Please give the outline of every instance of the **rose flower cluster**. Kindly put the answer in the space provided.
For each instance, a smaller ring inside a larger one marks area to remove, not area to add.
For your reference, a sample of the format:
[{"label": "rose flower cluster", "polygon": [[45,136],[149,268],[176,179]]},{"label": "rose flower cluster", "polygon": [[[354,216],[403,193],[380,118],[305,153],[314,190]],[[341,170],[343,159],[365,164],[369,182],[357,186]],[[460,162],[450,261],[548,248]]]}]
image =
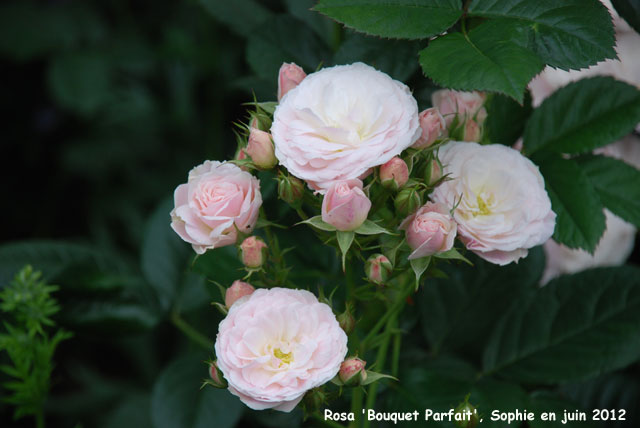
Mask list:
[{"label": "rose flower cluster", "polygon": [[[376,378],[356,355],[347,359],[347,341],[355,322],[353,316],[335,315],[328,299],[303,289],[296,289],[271,272],[275,265],[272,234],[255,235],[263,217],[260,183],[253,171],[272,171],[278,181],[278,197],[300,215],[302,227],[310,227],[329,245],[334,245],[344,264],[365,260],[364,269],[369,282],[380,288],[421,264],[420,276],[429,264],[463,257],[467,250],[492,263],[504,265],[526,257],[529,248],[543,244],[554,232],[555,216],[539,169],[518,151],[502,145],[482,144],[486,117],[485,94],[440,90],[433,94],[432,107],[421,112],[408,86],[363,63],[325,68],[308,75],[296,64],[283,64],[278,75],[278,103],[254,103],[255,109],[241,137],[236,159],[224,162],[206,161],[189,172],[187,182],[176,188],[170,227],[199,254],[224,246],[236,244],[248,275],[229,286],[225,296],[226,318],[220,323],[215,344],[216,360],[211,363],[210,384],[226,388],[251,408],[291,411],[308,392],[330,381],[345,386],[366,384]],[[269,285],[243,282],[257,272],[270,279]],[[353,245],[361,239],[368,245]],[[380,252],[363,254],[373,248]]]}]

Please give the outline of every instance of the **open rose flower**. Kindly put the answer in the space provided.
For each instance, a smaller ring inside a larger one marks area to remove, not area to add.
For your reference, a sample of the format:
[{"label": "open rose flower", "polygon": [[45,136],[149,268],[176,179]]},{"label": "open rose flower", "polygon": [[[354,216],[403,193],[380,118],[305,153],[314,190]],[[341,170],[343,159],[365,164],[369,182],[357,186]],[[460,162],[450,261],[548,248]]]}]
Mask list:
[{"label": "open rose flower", "polygon": [[315,189],[324,194],[334,181],[358,178],[370,168],[385,163],[411,145],[422,134],[419,125],[417,103],[407,86],[365,64],[356,64],[330,67],[309,75],[296,87],[288,92],[276,109],[271,131],[275,147],[275,154],[279,161],[293,175],[308,182]]},{"label": "open rose flower", "polygon": [[319,302],[313,294],[304,290],[273,288],[260,289],[232,306],[227,316],[220,324],[215,346],[218,365],[229,385],[229,391],[254,410],[272,409],[289,412],[299,403],[306,391],[326,383],[338,373],[347,351],[347,337],[329,306]]},{"label": "open rose flower", "polygon": [[452,248],[457,231],[457,226],[450,213],[448,208],[444,205],[439,203],[428,202],[400,224],[399,228],[406,230],[406,238],[409,245],[413,250],[408,259],[410,260],[428,256],[441,252],[447,251]]},{"label": "open rose flower", "polygon": [[371,202],[365,194],[363,190],[363,182],[357,179],[335,182],[328,191],[323,199],[321,211],[323,221],[333,226],[340,231],[349,231],[354,230],[361,226],[367,218],[368,213],[371,207]]},{"label": "open rose flower", "polygon": [[501,145],[480,145],[475,143],[451,142],[440,149],[439,156],[446,174],[450,174],[452,180],[443,182],[433,191],[432,199],[451,208],[455,206],[454,217],[458,225],[458,233],[466,247],[490,262],[504,265],[526,256],[529,248],[542,244],[553,235],[556,215],[551,209],[551,202],[545,190],[543,177],[533,163],[514,149]]},{"label": "open rose flower", "polygon": [[177,187],[174,194],[175,207],[171,212],[171,227],[183,240],[191,244],[196,253],[201,254],[207,250],[236,243],[238,229],[246,234],[252,231],[256,223],[262,202],[259,180],[234,164],[215,161],[207,161],[189,171],[188,182]]}]

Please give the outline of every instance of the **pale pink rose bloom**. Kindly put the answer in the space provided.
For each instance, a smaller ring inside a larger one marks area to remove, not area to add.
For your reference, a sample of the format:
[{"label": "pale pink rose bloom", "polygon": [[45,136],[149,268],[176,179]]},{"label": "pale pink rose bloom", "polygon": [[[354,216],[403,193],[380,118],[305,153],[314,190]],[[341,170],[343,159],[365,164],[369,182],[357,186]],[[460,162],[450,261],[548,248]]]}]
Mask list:
[{"label": "pale pink rose bloom", "polygon": [[424,148],[431,145],[440,137],[444,134],[447,125],[438,108],[434,107],[422,111],[419,115],[419,121],[422,132],[420,138],[411,146],[414,148]]},{"label": "pale pink rose bloom", "polygon": [[414,251],[409,255],[408,259],[410,260],[428,256],[438,253],[450,250],[453,246],[454,240],[457,233],[457,226],[449,211],[451,209],[440,203],[429,202],[408,217],[400,224],[399,229],[405,230],[407,242]]},{"label": "pale pink rose bloom", "polygon": [[490,262],[503,265],[513,262],[527,255],[528,249],[546,242],[553,235],[556,215],[551,209],[551,203],[544,185],[544,180],[537,167],[528,159],[512,148],[501,145],[481,145],[470,142],[450,142],[440,149],[439,156],[444,168],[443,174],[449,174],[452,179],[441,183],[430,197],[450,208],[457,206],[454,212],[454,218],[458,224],[458,235],[468,249]]},{"label": "pale pink rose bloom", "polygon": [[408,167],[405,161],[398,157],[394,157],[386,163],[380,166],[379,174],[382,184],[386,187],[392,187],[396,189],[400,188],[406,184],[409,178],[409,172]]},{"label": "pale pink rose bloom", "polygon": [[367,218],[368,213],[371,207],[371,202],[365,194],[363,190],[363,182],[357,179],[340,181],[335,182],[324,195],[321,209],[322,219],[325,222],[332,225],[341,231],[349,231],[357,229]]},{"label": "pale pink rose bloom", "polygon": [[247,146],[245,150],[255,165],[262,169],[272,169],[277,163],[274,153],[274,147],[271,139],[271,135],[268,132],[262,131],[257,128],[251,127]]},{"label": "pale pink rose bloom", "polygon": [[275,154],[281,164],[293,175],[309,183],[310,187],[323,193],[336,181],[358,178],[371,168],[385,163],[415,142],[422,132],[419,126],[417,103],[407,86],[365,64],[356,63],[323,69],[308,76],[285,96],[275,110],[271,131],[275,147]]},{"label": "pale pink rose bloom", "polygon": [[303,69],[294,63],[283,63],[279,70],[277,99],[279,101],[292,89],[300,84],[306,76],[306,74]]},{"label": "pale pink rose bloom", "polygon": [[225,292],[225,306],[230,309],[232,305],[241,298],[248,295],[252,294],[255,290],[253,286],[248,283],[239,280],[235,280],[232,284]]},{"label": "pale pink rose bloom", "polygon": [[273,409],[289,413],[298,404],[308,390],[329,382],[338,372],[347,352],[347,337],[329,306],[319,302],[313,294],[304,290],[274,288],[257,290],[232,306],[226,318],[220,323],[215,345],[215,349],[218,365],[229,385],[229,391],[254,410]]},{"label": "pale pink rose bloom", "polygon": [[252,231],[256,223],[262,202],[259,180],[234,164],[215,161],[207,161],[189,171],[188,182],[177,187],[174,193],[175,208],[171,212],[171,227],[183,240],[191,244],[196,253],[203,254],[206,250],[234,244],[237,237],[237,229],[247,234]]},{"label": "pale pink rose bloom", "polygon": [[479,124],[482,124],[486,118],[487,114],[484,104],[486,97],[484,93],[475,91],[471,92],[465,92],[443,89],[433,93],[431,98],[433,106],[439,109],[440,113],[444,118],[447,125],[449,127],[457,114],[460,118],[460,120],[473,119]]},{"label": "pale pink rose bloom", "polygon": [[258,268],[264,263],[266,244],[263,240],[255,236],[252,236],[245,239],[240,246],[242,257],[242,261],[245,266],[251,268]]}]

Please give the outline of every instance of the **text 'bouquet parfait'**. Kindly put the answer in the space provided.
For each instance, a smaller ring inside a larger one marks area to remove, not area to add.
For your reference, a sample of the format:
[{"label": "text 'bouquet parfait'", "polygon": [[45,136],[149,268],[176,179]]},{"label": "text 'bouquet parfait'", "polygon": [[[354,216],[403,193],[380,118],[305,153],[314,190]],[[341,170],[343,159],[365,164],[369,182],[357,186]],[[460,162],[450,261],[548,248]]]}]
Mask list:
[{"label": "text 'bouquet parfait'", "polygon": [[[227,161],[208,160],[190,170],[187,182],[176,187],[171,218],[172,229],[200,255],[225,246],[236,246],[246,270],[224,292],[224,304],[216,304],[226,315],[219,325],[208,384],[227,389],[253,410],[274,409],[289,413],[302,402],[306,410],[325,405],[347,387],[358,387],[392,376],[385,368],[390,333],[399,330],[398,316],[421,286],[429,287],[429,278],[443,276],[442,265],[470,264],[470,252],[495,265],[515,263],[551,237],[557,220],[543,178],[536,165],[516,149],[501,144],[481,144],[486,115],[486,94],[440,90],[432,95],[433,107],[421,112],[408,86],[363,63],[325,68],[308,75],[295,64],[282,64],[278,78],[278,102],[251,103],[249,123],[240,127],[236,159]],[[298,266],[288,258],[290,250],[304,253],[310,239],[318,239],[335,258],[342,280],[331,283],[319,276],[295,276]],[[358,329],[360,310],[375,303],[382,309],[366,330]],[[299,241],[284,245],[277,237],[281,228],[299,230]],[[267,218],[263,202],[278,193],[272,218]],[[300,217],[292,224],[278,224],[284,212]],[[365,355],[378,357],[366,370]]]}]

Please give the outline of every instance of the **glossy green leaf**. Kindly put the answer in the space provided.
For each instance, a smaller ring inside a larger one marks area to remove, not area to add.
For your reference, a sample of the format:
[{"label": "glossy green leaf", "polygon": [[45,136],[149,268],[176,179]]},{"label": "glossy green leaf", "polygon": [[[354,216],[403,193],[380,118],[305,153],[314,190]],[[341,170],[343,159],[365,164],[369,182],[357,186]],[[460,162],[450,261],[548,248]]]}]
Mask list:
[{"label": "glossy green leaf", "polygon": [[540,170],[544,178],[547,191],[551,200],[553,211],[557,214],[556,223],[553,239],[571,248],[581,248],[593,253],[606,227],[603,207],[597,192],[588,176],[574,160],[564,159],[558,156],[547,156],[539,162]]},{"label": "glossy green leaf", "polygon": [[616,58],[614,47],[615,39],[611,18],[605,6],[597,0],[473,0],[468,7],[469,16],[499,19],[524,25],[529,29],[529,47],[536,52],[545,63],[561,69],[580,69],[608,58]]},{"label": "glossy green leaf", "polygon": [[524,152],[531,154],[542,149],[563,153],[584,153],[617,140],[629,133],[640,120],[640,91],[632,86],[609,77],[594,77],[571,83],[555,92],[540,105],[532,114],[526,125],[524,136]]},{"label": "glossy green leaf", "polygon": [[165,368],[157,379],[152,391],[151,406],[151,416],[154,428],[207,428],[211,427],[222,428],[234,428],[245,408],[241,401],[226,390],[217,389],[207,386],[200,390],[202,379],[208,376],[208,368],[204,361],[205,357],[198,354],[192,355],[175,361]]},{"label": "glossy green leaf", "polygon": [[323,221],[321,216],[319,215],[318,215],[305,220],[298,223],[296,224],[308,224],[314,227],[315,228],[325,231],[336,231],[336,228],[334,226],[327,223]]},{"label": "glossy green leaf", "polygon": [[522,103],[526,86],[533,77],[543,69],[543,63],[537,56],[523,45],[525,35],[518,26],[497,21],[488,21],[471,30],[467,35],[458,32],[445,35],[432,41],[429,46],[420,52],[420,63],[425,74],[441,86],[463,91],[480,90],[502,93]]},{"label": "glossy green leaf", "polygon": [[640,170],[622,161],[610,157],[589,155],[577,159],[579,166],[590,179],[593,186],[596,190],[603,205],[613,213],[625,220],[640,227]]},{"label": "glossy green leaf", "polygon": [[374,235],[382,233],[392,235],[394,234],[370,220],[366,220],[363,224],[355,230],[355,233],[363,235]]},{"label": "glossy green leaf", "polygon": [[535,293],[516,300],[497,325],[484,353],[483,364],[485,373],[492,374],[526,383],[547,384],[585,379],[626,366],[640,358],[640,268],[625,266],[616,268],[599,268],[561,277],[552,281]]},{"label": "glossy green leaf", "polygon": [[314,10],[326,15],[358,31],[373,35],[392,38],[418,39],[425,38],[442,33],[454,24],[462,16],[461,3],[456,0],[320,0]]}]

